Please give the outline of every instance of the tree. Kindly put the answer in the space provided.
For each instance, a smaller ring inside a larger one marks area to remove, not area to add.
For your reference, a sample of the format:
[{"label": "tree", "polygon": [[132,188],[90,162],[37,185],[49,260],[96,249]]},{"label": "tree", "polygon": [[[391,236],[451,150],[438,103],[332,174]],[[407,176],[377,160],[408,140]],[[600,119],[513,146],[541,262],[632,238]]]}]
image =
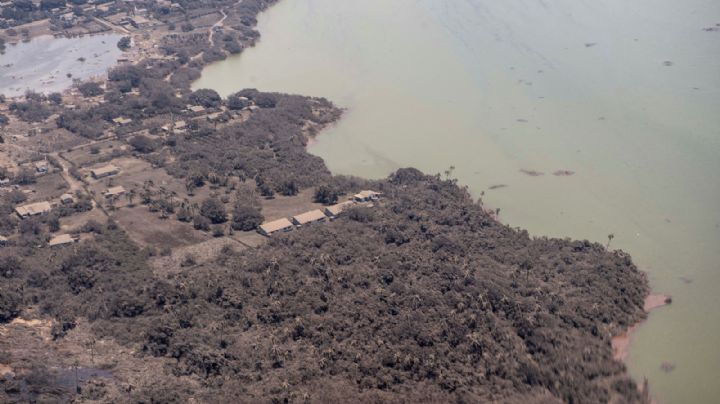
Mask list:
[{"label": "tree", "polygon": [[246,99],[234,94],[235,95],[230,95],[227,99],[227,107],[231,110],[240,110],[248,106],[249,106],[249,101]]},{"label": "tree", "polygon": [[61,93],[57,92],[54,92],[48,95],[48,100],[53,103],[57,105],[63,104],[62,103],[62,97]]},{"label": "tree", "polygon": [[95,82],[86,82],[78,85],[78,91],[85,97],[93,97],[102,95],[104,92],[99,83]]},{"label": "tree", "polygon": [[215,198],[209,198],[204,200],[201,206],[200,214],[208,219],[214,224],[218,224],[227,221],[227,213],[225,208],[221,201]]},{"label": "tree", "polygon": [[607,236],[608,240],[606,247],[608,249],[609,249],[611,241],[613,240],[615,236],[612,233]]},{"label": "tree", "polygon": [[299,188],[294,180],[290,179],[283,182],[280,188],[280,193],[285,196],[292,196],[297,195],[298,191],[299,193]]},{"label": "tree", "polygon": [[20,312],[19,306],[21,302],[19,294],[14,291],[4,287],[0,289],[0,323],[4,323],[9,321],[16,317]]},{"label": "tree", "polygon": [[238,204],[234,207],[232,221],[232,230],[249,231],[256,229],[259,225],[263,223],[264,218],[259,209],[243,205]]},{"label": "tree", "polygon": [[128,36],[124,36],[118,41],[117,46],[120,50],[125,51],[127,51],[131,46],[131,38]]},{"label": "tree", "polygon": [[221,102],[221,98],[219,94],[215,91],[211,89],[198,89],[189,95],[189,100],[194,104],[203,106],[207,108],[218,107]]},{"label": "tree", "polygon": [[54,233],[60,230],[60,223],[59,218],[55,213],[48,218],[48,227],[50,232]]},{"label": "tree", "polygon": [[150,153],[156,150],[158,145],[156,141],[144,135],[137,135],[130,139],[129,143],[133,148],[141,153]]},{"label": "tree", "polygon": [[337,203],[340,193],[334,188],[328,185],[322,185],[316,189],[314,197],[315,202],[326,204],[328,205]]},{"label": "tree", "polygon": [[210,224],[211,224],[209,219],[205,217],[200,215],[196,215],[193,219],[193,225],[196,230],[201,230],[206,231],[210,230]]}]

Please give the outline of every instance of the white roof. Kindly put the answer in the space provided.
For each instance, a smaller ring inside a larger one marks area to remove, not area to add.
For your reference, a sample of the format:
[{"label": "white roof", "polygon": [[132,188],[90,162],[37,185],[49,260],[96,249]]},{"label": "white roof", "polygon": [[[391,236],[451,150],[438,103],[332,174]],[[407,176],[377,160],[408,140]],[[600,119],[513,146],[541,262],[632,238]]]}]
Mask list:
[{"label": "white roof", "polygon": [[382,193],[370,190],[364,190],[354,195],[355,198],[364,199],[371,198],[377,196],[382,195]]},{"label": "white roof", "polygon": [[315,210],[309,211],[293,217],[293,220],[300,224],[300,225],[320,220],[326,218],[326,216],[321,210],[317,209]]},{"label": "white roof", "polygon": [[106,190],[105,193],[106,196],[110,196],[122,194],[126,192],[124,187],[122,186],[115,186]]},{"label": "white roof", "polygon": [[92,174],[96,176],[101,175],[112,173],[119,171],[119,170],[116,166],[112,165],[109,165],[101,167],[91,170]]},{"label": "white roof", "polygon": [[280,219],[264,223],[260,227],[261,230],[267,234],[270,234],[293,226],[291,222],[286,218]]},{"label": "white roof", "polygon": [[43,201],[44,202],[39,202],[22,206],[20,206],[15,209],[17,213],[21,216],[30,216],[37,215],[51,211],[51,206],[49,202]]},{"label": "white roof", "polygon": [[51,239],[48,243],[48,245],[52,247],[53,246],[61,245],[73,243],[75,242],[75,240],[71,235],[67,234],[63,234],[55,237]]},{"label": "white roof", "polygon": [[346,202],[339,203],[325,208],[326,213],[331,214],[329,215],[335,216],[339,214],[344,210],[353,205],[354,205],[354,201],[344,201]]}]

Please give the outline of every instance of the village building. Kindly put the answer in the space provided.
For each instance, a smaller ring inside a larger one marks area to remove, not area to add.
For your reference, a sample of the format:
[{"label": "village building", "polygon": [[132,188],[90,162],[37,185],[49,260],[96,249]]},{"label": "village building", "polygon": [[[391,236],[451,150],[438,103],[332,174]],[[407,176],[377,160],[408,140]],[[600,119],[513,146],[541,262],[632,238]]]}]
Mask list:
[{"label": "village building", "polygon": [[358,202],[365,202],[378,200],[382,194],[382,193],[370,190],[363,190],[353,196],[353,200],[357,201]]},{"label": "village building", "polygon": [[352,201],[347,201],[330,206],[329,206],[324,209],[324,213],[330,218],[334,218],[338,216],[346,209],[356,204]]},{"label": "village building", "polygon": [[264,223],[258,227],[258,232],[263,235],[268,236],[281,232],[286,232],[291,231],[294,227],[292,223],[286,218],[280,219]]},{"label": "village building", "polygon": [[119,125],[124,126],[130,124],[132,121],[132,119],[123,117],[113,118],[113,122]]},{"label": "village building", "polygon": [[206,110],[206,108],[200,105],[192,105],[187,108],[190,112],[191,112],[197,115],[200,114],[204,113]]},{"label": "village building", "polygon": [[111,198],[120,196],[126,193],[125,187],[121,186],[116,186],[108,189],[104,192],[105,199],[106,198]]},{"label": "village building", "polygon": [[318,209],[310,211],[292,217],[292,221],[295,225],[300,226],[312,223],[324,221],[327,217],[321,210]]},{"label": "village building", "polygon": [[60,200],[61,204],[66,205],[74,203],[74,201],[75,201],[73,196],[69,194],[63,194],[62,196],[61,194]]},{"label": "village building", "polygon": [[99,179],[107,177],[118,174],[120,170],[116,166],[112,165],[109,165],[91,170],[91,174],[94,179]]},{"label": "village building", "polygon": [[49,171],[49,165],[47,161],[43,160],[42,161],[38,161],[34,163],[37,173],[42,174],[48,173]]},{"label": "village building", "polygon": [[39,202],[21,206],[15,208],[15,211],[18,216],[23,219],[28,217],[41,215],[49,212],[52,208],[51,204],[46,201],[42,201],[44,202]]},{"label": "village building", "polygon": [[75,243],[77,239],[73,238],[70,234],[63,234],[57,236],[53,238],[48,242],[48,246],[50,247],[54,247],[66,245]]},{"label": "village building", "polygon": [[8,242],[8,238],[4,236],[0,236],[0,246],[6,246]]}]

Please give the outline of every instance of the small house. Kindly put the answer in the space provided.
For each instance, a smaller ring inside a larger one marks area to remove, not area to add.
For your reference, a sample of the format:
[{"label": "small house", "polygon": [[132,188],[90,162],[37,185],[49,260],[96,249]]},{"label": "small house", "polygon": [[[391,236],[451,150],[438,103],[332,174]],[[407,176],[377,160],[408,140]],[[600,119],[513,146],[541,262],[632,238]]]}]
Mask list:
[{"label": "small house", "polygon": [[104,193],[105,198],[109,199],[111,198],[118,197],[126,193],[125,187],[121,186],[113,186],[115,187],[108,188]]},{"label": "small house", "polygon": [[48,173],[49,169],[49,165],[47,161],[43,160],[42,161],[38,161],[34,163],[35,167],[37,173],[42,174]]},{"label": "small house", "polygon": [[28,217],[41,215],[49,212],[52,208],[49,202],[45,201],[16,207],[15,211],[18,216],[23,219]]},{"label": "small house", "polygon": [[359,202],[366,202],[378,200],[382,194],[382,193],[370,190],[364,190],[352,196],[354,201]]},{"label": "small house", "polygon": [[109,165],[91,170],[91,174],[94,179],[99,179],[107,177],[118,174],[120,170],[116,166],[112,165]]},{"label": "small house", "polygon": [[268,237],[280,232],[286,232],[291,231],[294,227],[292,223],[286,218],[280,219],[264,223],[258,227],[258,232]]},{"label": "small house", "polygon": [[53,238],[48,242],[48,246],[50,247],[54,247],[66,245],[75,243],[77,239],[73,238],[70,234],[63,234],[57,236]]},{"label": "small house", "polygon": [[0,246],[6,246],[8,242],[8,238],[4,236],[0,236]]},{"label": "small house", "polygon": [[293,216],[292,221],[295,225],[300,226],[312,223],[324,221],[327,217],[321,210],[317,209],[315,210],[309,211],[299,215]]},{"label": "small house", "polygon": [[190,105],[192,106],[188,106],[188,110],[194,114],[197,115],[203,114],[206,110],[206,108],[200,105]]},{"label": "small house", "polygon": [[341,214],[344,210],[354,205],[355,202],[351,201],[347,201],[330,206],[329,206],[324,209],[324,213],[330,218],[334,218]]},{"label": "small house", "polygon": [[132,123],[133,119],[123,117],[113,118],[113,122],[121,126],[124,126],[129,124]]},{"label": "small house", "polygon": [[66,205],[74,203],[75,201],[73,196],[69,194],[63,194],[62,196],[61,194],[60,200],[61,204]]}]

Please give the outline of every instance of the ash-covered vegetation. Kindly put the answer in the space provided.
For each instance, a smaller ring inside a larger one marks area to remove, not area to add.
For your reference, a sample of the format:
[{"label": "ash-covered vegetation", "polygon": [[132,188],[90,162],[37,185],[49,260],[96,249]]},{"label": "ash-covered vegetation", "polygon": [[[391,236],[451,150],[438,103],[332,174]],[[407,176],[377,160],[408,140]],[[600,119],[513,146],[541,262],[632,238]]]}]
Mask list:
[{"label": "ash-covered vegetation", "polygon": [[[374,208],[356,208],[338,220],[276,238],[260,248],[237,253],[227,247],[213,260],[164,279],[155,277],[145,261],[148,255],[111,224],[98,232],[94,242],[52,253],[52,260],[21,254],[0,260],[4,282],[1,313],[3,322],[33,308],[56,319],[53,338],[61,339],[79,317],[90,320],[97,338],[110,338],[138,352],[137,366],[152,357],[167,359],[164,375],[154,375],[155,387],[138,386],[123,396],[102,399],[147,402],[187,401],[191,396],[208,403],[240,398],[251,401],[457,401],[607,402],[612,398],[634,403],[643,399],[611,354],[610,337],[643,317],[642,303],[648,290],[646,280],[625,254],[609,252],[598,243],[530,237],[526,232],[497,223],[453,181],[423,175],[412,169],[403,169],[376,186],[386,193],[385,203]],[[6,385],[4,401],[23,400],[29,397]],[[157,385],[173,386],[177,377],[193,379],[184,389],[161,388]],[[72,394],[60,389],[57,398]]]},{"label": "ash-covered vegetation", "polygon": [[[210,188],[212,192],[196,206],[160,184],[129,192],[125,198],[183,222],[192,222],[195,231],[217,231],[222,225],[239,232],[253,230],[265,220],[261,198],[292,195],[312,187],[315,201],[332,205],[351,190],[376,189],[385,195],[374,207],[352,207],[336,220],[275,237],[255,248],[223,247],[209,260],[186,254],[177,268],[156,268],[157,258],[174,252],[139,243],[112,218],[128,210],[115,211],[109,199],[107,225],[90,220],[82,228],[83,240],[66,247],[46,248],[47,239],[58,231],[59,218],[94,209],[89,197],[56,208],[48,215],[19,220],[11,212],[26,196],[18,190],[0,199],[0,234],[12,238],[0,251],[0,332],[12,332],[18,319],[50,319],[48,332],[19,338],[0,338],[0,370],[12,369],[14,376],[0,378],[0,402],[383,402],[645,402],[622,365],[612,359],[610,338],[642,318],[647,281],[627,256],[591,242],[529,237],[527,232],[500,224],[452,180],[403,168],[383,182],[332,176],[322,160],[305,152],[308,139],[340,115],[327,99],[244,90],[222,100],[215,91],[189,89],[204,65],[251,46],[257,38],[256,15],[275,0],[177,1],[187,18],[174,27],[179,13],[147,0],[130,3],[116,2],[103,14],[143,7],[174,31],[157,41],[161,56],[111,70],[106,84],[78,83],[78,105],[63,105],[60,93],[44,96],[32,92],[8,104],[8,113],[24,124],[49,122],[88,142],[106,138],[129,143],[126,152],[119,149],[90,161],[100,163],[131,154],[184,184],[188,195]],[[207,29],[194,29],[191,17],[220,8],[236,16],[210,40]],[[94,366],[102,367],[103,381],[76,381],[72,375]],[[12,177],[15,186],[34,181],[34,172],[25,170]],[[43,10],[27,9],[20,21],[44,18]],[[6,13],[16,13],[30,2],[16,0]],[[31,336],[39,339],[39,349],[30,345]],[[9,125],[8,117],[0,114],[0,125]],[[81,181],[77,167],[67,172]]]}]

